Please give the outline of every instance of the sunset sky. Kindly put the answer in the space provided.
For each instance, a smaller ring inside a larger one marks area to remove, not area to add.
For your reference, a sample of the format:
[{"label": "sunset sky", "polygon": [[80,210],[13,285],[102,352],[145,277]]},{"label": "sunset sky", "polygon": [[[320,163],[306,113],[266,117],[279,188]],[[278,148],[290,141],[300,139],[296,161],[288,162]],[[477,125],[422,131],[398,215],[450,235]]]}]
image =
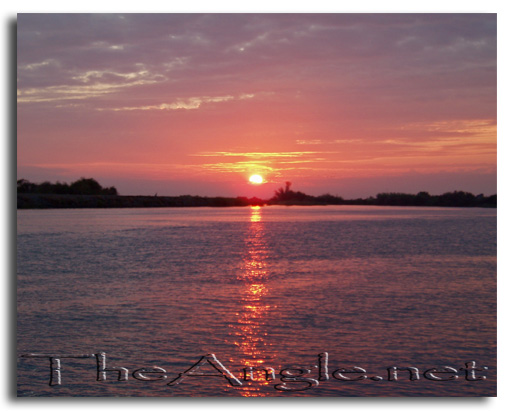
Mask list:
[{"label": "sunset sky", "polygon": [[[488,195],[496,193],[496,14],[144,14],[19,14],[17,21],[18,177],[34,181],[73,181],[83,176],[97,179],[103,186],[116,186],[121,194],[256,196],[267,199],[286,181],[292,181],[292,189],[315,195],[330,193],[348,198],[365,197],[382,192],[441,193],[458,189]],[[254,186],[247,181],[253,173],[263,176],[264,184]]]}]

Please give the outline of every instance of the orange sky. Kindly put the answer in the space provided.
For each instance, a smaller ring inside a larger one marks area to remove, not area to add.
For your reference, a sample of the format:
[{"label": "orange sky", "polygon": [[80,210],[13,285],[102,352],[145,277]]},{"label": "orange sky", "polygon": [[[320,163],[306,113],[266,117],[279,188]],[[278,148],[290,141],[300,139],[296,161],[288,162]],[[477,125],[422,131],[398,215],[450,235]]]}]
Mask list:
[{"label": "orange sky", "polygon": [[[22,14],[18,16],[18,177],[35,181],[72,181],[82,176],[95,178],[104,186],[115,185],[121,194],[198,195],[243,195],[267,198],[286,181],[293,181],[293,189],[317,195],[329,192],[346,198],[365,197],[386,191],[443,193],[454,189],[487,194],[496,193],[496,14],[386,14],[338,14],[268,15],[264,14],[86,15]],[[247,183],[251,174],[261,174],[266,181],[261,187]]]}]

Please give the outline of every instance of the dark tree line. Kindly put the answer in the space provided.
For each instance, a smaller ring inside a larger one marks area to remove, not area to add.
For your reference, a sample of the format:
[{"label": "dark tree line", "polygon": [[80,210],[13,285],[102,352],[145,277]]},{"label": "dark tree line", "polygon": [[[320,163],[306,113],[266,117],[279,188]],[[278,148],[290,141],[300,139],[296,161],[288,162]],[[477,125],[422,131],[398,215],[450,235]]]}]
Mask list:
[{"label": "dark tree line", "polygon": [[379,193],[376,197],[372,197],[346,200],[341,197],[328,194],[317,196],[308,195],[302,192],[291,190],[291,182],[286,182],[285,188],[281,188],[275,191],[274,196],[266,203],[271,204],[281,204],[285,205],[302,204],[338,205],[342,204],[351,205],[377,205],[400,206],[428,206],[451,207],[497,207],[497,195],[485,196],[481,194],[475,196],[471,193],[462,191],[458,191],[448,192],[441,195],[431,195],[427,192],[420,192],[417,194],[393,193]]},{"label": "dark tree line", "polygon": [[426,192],[420,192],[416,195],[399,193],[379,193],[374,200],[376,205],[388,205],[411,206],[428,206],[451,207],[496,207],[497,203],[497,195],[485,196],[482,193],[476,196],[471,193],[462,191],[455,191],[445,193],[441,195],[431,195]]},{"label": "dark tree line", "polygon": [[23,179],[17,180],[17,193],[22,194],[64,194],[87,195],[118,195],[117,189],[113,187],[104,188],[95,180],[91,178],[80,178],[80,179],[69,184],[67,183],[55,182],[57,183],[44,182],[39,184]]},{"label": "dark tree line", "polygon": [[[17,181],[18,201],[18,208],[85,208],[126,207],[196,207],[200,206],[219,207],[258,205],[350,205],[407,206],[471,207],[497,207],[497,195],[485,196],[481,194],[476,196],[468,192],[456,191],[445,193],[441,195],[431,195],[425,191],[417,194],[393,193],[381,193],[374,197],[351,199],[347,199],[329,194],[314,196],[298,191],[291,190],[291,182],[286,182],[285,186],[276,190],[273,197],[269,200],[241,197],[234,198],[222,197],[204,197],[187,195],[175,197],[141,196],[119,196],[115,187],[104,188],[94,179],[82,178],[70,184],[57,182],[53,184],[48,182],[36,184],[23,179]],[[70,196],[55,196],[54,194],[70,194]]]},{"label": "dark tree line", "polygon": [[299,191],[295,191],[291,190],[291,182],[285,182],[285,188],[282,187],[275,191],[274,196],[266,204],[285,204],[283,205],[292,204],[303,204],[316,205],[314,204],[332,205],[345,204],[344,200],[340,197],[327,194],[319,196],[312,196]]}]

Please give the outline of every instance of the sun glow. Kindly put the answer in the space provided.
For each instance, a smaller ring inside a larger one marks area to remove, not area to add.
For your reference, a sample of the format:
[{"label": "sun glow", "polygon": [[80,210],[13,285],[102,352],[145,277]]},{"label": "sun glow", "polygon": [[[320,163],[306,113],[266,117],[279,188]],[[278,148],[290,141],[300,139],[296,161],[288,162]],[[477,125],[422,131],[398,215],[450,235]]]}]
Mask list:
[{"label": "sun glow", "polygon": [[255,174],[250,177],[249,180],[252,184],[261,184],[263,183],[263,179],[262,176]]}]

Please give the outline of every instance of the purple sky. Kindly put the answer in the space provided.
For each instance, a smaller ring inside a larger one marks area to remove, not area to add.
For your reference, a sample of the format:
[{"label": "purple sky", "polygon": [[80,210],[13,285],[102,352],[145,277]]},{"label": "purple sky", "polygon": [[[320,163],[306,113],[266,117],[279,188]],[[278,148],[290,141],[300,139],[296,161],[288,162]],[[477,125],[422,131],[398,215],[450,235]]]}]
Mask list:
[{"label": "purple sky", "polygon": [[[389,191],[440,193],[457,189],[490,195],[496,192],[496,14],[134,14],[130,15],[82,14],[19,14],[18,19],[18,177],[35,181],[72,181],[82,176],[95,178],[104,186],[116,185],[121,194],[200,195],[240,195],[268,197],[286,181],[292,181],[294,189],[317,195],[329,192],[351,198]],[[248,183],[249,175],[261,174],[266,182],[259,187]]]}]

